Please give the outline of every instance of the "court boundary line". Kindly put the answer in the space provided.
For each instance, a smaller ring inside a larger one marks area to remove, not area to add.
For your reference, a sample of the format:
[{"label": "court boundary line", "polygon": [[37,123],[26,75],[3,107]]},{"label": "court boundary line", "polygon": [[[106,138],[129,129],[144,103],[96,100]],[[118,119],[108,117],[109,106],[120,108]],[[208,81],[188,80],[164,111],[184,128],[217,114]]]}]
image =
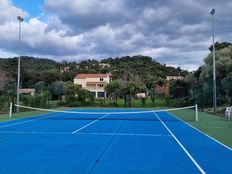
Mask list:
[{"label": "court boundary line", "polygon": [[38,119],[29,119],[29,120],[18,122],[5,125],[1,126],[0,125],[0,129],[3,128],[12,126],[21,124],[34,121]]},{"label": "court boundary line", "polygon": [[170,112],[166,112],[168,113],[172,116],[174,117],[183,123],[189,126],[195,130],[209,138],[217,143],[231,151],[232,151],[232,148],[231,148],[228,146],[219,141],[207,134],[197,128],[186,122],[185,122],[171,113]]},{"label": "court boundary line", "polygon": [[72,132],[72,134],[74,134],[86,128],[100,120],[104,118],[110,114],[106,114],[101,117],[83,126],[79,128]]},{"label": "court boundary line", "polygon": [[[51,115],[51,114],[47,116],[46,117],[47,114],[42,115],[38,116],[36,116],[30,119],[31,118],[27,118],[17,119],[15,123],[12,123],[0,126],[0,129],[3,128],[12,126],[21,124],[25,123],[39,120],[43,119],[44,116],[46,118],[53,117],[58,114],[59,114],[61,113],[57,113],[53,115]],[[9,120],[9,122],[13,121],[15,120]],[[26,120],[24,121],[19,121],[21,120]],[[40,118],[35,118],[35,117],[39,117]],[[5,122],[7,122],[6,120]]]},{"label": "court boundary line", "polygon": [[[11,122],[23,120],[29,120],[30,119],[39,117],[54,114],[52,113],[46,113],[48,114],[45,113],[43,114],[41,114],[32,116],[28,117],[30,116],[23,118],[15,118],[14,120],[14,117],[10,119],[8,117],[8,120],[6,120],[0,121],[0,125],[2,123]],[[14,114],[13,112],[12,115]]]},{"label": "court boundary line", "polygon": [[206,173],[198,163],[188,151],[184,146],[177,138],[174,134],[168,127],[160,118],[155,112],[153,112],[154,114],[159,120],[166,129],[172,136],[177,143],[182,149],[189,158],[198,169],[202,174],[206,174]]},{"label": "court boundary line", "polygon": [[[34,118],[46,116],[46,115],[49,116],[55,113],[55,114],[59,114],[59,113],[63,114],[65,112],[55,112],[51,113],[42,113],[44,114],[40,113],[37,115],[33,115],[29,117],[21,118],[16,118],[12,117],[10,120],[8,117],[8,120],[4,120],[0,121],[0,125],[2,123],[11,122],[23,120],[28,120]],[[77,109],[81,111],[84,109]],[[15,113],[12,113],[13,116]],[[57,111],[59,111],[58,109]]]},{"label": "court boundary line", "polygon": [[26,131],[0,131],[0,134],[38,134],[43,135],[41,134],[48,135],[103,135],[110,136],[114,135],[119,136],[132,136],[149,137],[171,137],[171,135],[167,134],[151,134],[129,133],[122,133],[100,132],[99,133],[97,132],[80,132],[73,134],[70,132],[44,132],[30,131],[32,132]]}]

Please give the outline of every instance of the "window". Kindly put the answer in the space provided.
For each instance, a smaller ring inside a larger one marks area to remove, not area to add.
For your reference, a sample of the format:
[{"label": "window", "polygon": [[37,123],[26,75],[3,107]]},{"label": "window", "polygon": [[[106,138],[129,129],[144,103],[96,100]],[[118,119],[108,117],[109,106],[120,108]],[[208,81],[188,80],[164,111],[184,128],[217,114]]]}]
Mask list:
[{"label": "window", "polygon": [[102,87],[105,85],[101,84],[98,86]]},{"label": "window", "polygon": [[100,78],[100,81],[103,81],[103,78]]},{"label": "window", "polygon": [[98,92],[98,98],[104,98],[105,96],[105,92]]}]

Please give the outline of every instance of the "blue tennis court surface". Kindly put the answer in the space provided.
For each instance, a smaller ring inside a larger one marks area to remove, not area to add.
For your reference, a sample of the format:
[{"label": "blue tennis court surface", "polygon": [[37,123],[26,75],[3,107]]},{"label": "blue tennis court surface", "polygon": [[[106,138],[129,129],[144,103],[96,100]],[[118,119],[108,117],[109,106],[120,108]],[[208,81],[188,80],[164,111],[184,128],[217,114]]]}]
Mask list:
[{"label": "blue tennis court surface", "polygon": [[120,174],[137,174],[141,173],[145,174],[164,173],[232,173],[232,152],[231,148],[227,147],[179,120],[169,113],[165,112],[159,112],[155,113],[145,113],[137,118],[143,117],[146,119],[131,119],[128,117],[139,116],[135,114],[124,114],[129,119],[121,119],[116,116],[118,115],[102,114],[97,117],[90,114],[86,114],[86,119],[81,119],[72,114],[58,113],[48,114],[30,118],[4,122],[0,122],[0,174],[43,174],[47,173],[52,174],[107,174],[111,173]]}]

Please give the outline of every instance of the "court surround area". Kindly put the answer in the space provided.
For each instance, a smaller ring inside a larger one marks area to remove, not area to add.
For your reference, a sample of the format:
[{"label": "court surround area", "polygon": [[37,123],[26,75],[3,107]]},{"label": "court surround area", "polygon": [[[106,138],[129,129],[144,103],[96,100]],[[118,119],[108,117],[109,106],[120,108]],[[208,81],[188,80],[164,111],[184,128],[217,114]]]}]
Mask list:
[{"label": "court surround area", "polygon": [[160,173],[232,173],[232,149],[203,133],[177,118],[168,111],[125,110],[114,110],[85,109],[81,110],[74,110],[67,112],[53,112],[37,116],[9,121],[0,122],[0,173],[9,174],[21,173],[28,174],[40,174],[49,173],[64,174],[91,173],[95,174],[114,173],[120,174],[137,173],[149,174]]}]

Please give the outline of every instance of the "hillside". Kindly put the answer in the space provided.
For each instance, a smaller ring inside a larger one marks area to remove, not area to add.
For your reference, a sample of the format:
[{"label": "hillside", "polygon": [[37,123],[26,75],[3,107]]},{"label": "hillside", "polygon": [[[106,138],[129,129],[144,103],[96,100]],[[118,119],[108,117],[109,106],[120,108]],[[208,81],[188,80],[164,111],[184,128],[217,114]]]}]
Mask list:
[{"label": "hillside", "polygon": [[176,76],[180,75],[184,76],[189,73],[178,68],[171,67],[167,67],[166,65],[161,64],[150,57],[142,56],[135,56],[131,57],[127,56],[126,57],[116,58],[115,59],[111,58],[105,59],[100,62],[108,63],[111,65],[112,73],[114,78],[132,81],[146,82],[150,80],[156,80],[160,78],[166,78],[166,76]]},{"label": "hillside", "polygon": [[[65,61],[59,62],[49,59],[38,58],[30,57],[21,57],[21,78],[23,87],[33,87],[36,82],[42,81],[48,85],[56,81],[72,81],[75,74],[80,73],[104,73],[109,72],[113,74],[113,78],[116,79],[146,83],[146,82],[164,78],[168,75],[180,75],[184,76],[189,73],[180,69],[181,68],[168,67],[154,60],[150,57],[142,56],[125,56],[127,57],[115,58],[108,58],[101,61],[93,60],[88,59],[80,62],[69,62]],[[8,79],[16,80],[17,76],[17,58],[11,58],[7,59],[0,59],[0,68],[6,72]],[[102,68],[98,63],[107,63],[111,66],[107,68]]]}]

